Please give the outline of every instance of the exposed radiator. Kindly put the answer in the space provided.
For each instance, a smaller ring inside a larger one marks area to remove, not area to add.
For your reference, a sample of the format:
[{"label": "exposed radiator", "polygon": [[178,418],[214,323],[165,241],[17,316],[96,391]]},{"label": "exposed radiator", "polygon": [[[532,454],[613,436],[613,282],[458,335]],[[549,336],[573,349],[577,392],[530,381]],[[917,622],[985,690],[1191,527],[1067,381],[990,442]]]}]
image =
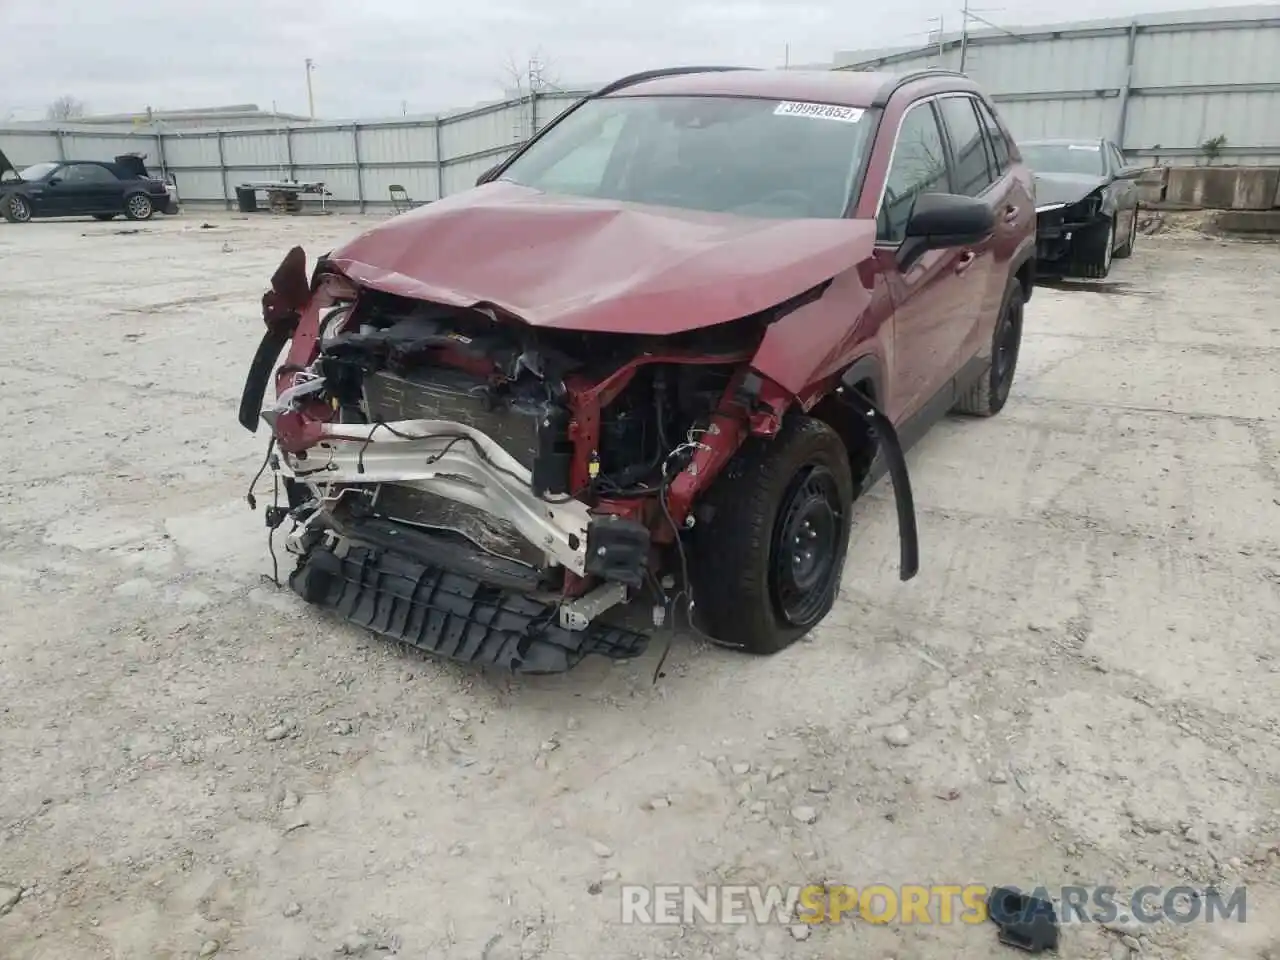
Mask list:
[{"label": "exposed radiator", "polygon": [[[435,419],[464,423],[486,434],[526,467],[532,468],[537,448],[537,415],[501,407],[489,411],[477,389],[484,383],[463,373],[432,368],[431,380],[406,378],[382,371],[365,377],[364,390],[370,417],[376,421]],[[373,510],[386,518],[425,527],[457,533],[487,552],[538,568],[545,564],[545,554],[527,541],[511,524],[475,508],[406,485],[382,483]]]},{"label": "exposed radiator", "polygon": [[377,420],[437,419],[465,423],[487,435],[527,468],[531,469],[537,452],[537,413],[501,405],[491,410],[487,409],[481,392],[485,381],[463,373],[441,368],[431,368],[430,379],[406,378],[383,371],[366,376],[364,383],[365,396],[371,418]]}]

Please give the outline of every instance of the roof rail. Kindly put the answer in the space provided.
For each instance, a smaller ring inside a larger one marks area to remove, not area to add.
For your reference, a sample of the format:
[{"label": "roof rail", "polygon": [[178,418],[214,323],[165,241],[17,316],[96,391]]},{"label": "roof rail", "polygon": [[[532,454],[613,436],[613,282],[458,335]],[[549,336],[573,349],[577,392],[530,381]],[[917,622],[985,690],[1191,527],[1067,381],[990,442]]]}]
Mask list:
[{"label": "roof rail", "polygon": [[656,79],[700,73],[725,72],[744,70],[755,70],[759,68],[732,66],[686,66],[680,67],[661,68],[632,74],[612,82],[590,96],[595,97],[605,96],[630,86]]},{"label": "roof rail", "polygon": [[932,77],[948,77],[962,79],[969,79],[965,73],[938,67],[927,67],[892,75],[877,93],[872,103],[872,107],[884,107],[892,95],[908,83]]}]

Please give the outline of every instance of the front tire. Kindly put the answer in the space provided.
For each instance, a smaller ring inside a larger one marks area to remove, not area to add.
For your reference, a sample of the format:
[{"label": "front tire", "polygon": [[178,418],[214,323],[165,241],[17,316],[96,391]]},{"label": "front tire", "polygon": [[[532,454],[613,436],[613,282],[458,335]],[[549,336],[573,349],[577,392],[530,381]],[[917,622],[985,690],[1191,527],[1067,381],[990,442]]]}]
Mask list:
[{"label": "front tire", "polygon": [[971,386],[955,405],[952,412],[981,417],[994,416],[1003,408],[1008,398],[1015,373],[1022,335],[1025,300],[1025,293],[1020,280],[1015,276],[1010,276],[993,334],[990,365],[977,382]]},{"label": "front tire", "polygon": [[1132,256],[1136,242],[1138,223],[1138,210],[1136,206],[1132,212],[1129,229],[1126,240],[1122,246],[1116,251],[1114,255],[1116,259],[1126,259]]},{"label": "front tire", "polygon": [[154,212],[154,207],[149,197],[145,194],[137,193],[125,199],[125,215],[129,220],[138,221],[150,220]]},{"label": "front tire", "polygon": [[12,195],[3,201],[3,216],[7,221],[15,223],[28,223],[32,218],[32,211],[29,203],[25,198],[18,195]]},{"label": "front tire", "polygon": [[789,646],[823,620],[834,604],[850,538],[850,510],[855,493],[848,452],[838,434],[821,420],[801,416],[789,418],[773,440],[751,438],[710,488],[697,513],[704,518],[694,530],[690,575],[698,627],[716,641],[755,654],[773,654]]},{"label": "front tire", "polygon": [[1115,244],[1115,218],[1111,217],[1086,230],[1078,239],[1079,248],[1078,267],[1080,276],[1089,279],[1105,279],[1109,274],[1114,254]]}]

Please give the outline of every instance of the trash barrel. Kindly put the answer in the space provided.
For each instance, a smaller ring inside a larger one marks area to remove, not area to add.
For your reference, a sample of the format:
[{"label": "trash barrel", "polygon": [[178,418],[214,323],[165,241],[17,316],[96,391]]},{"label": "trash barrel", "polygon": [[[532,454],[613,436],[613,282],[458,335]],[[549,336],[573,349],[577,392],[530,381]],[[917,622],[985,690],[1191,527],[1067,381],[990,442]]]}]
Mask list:
[{"label": "trash barrel", "polygon": [[256,212],[258,208],[256,197],[256,191],[251,188],[243,187],[235,187],[239,211],[246,213]]}]

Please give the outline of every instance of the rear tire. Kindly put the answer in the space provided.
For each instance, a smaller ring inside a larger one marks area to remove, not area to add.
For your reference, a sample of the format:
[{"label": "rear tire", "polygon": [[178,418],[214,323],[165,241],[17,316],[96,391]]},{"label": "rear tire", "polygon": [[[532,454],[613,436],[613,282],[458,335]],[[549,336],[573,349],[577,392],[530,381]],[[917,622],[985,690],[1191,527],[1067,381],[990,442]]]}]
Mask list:
[{"label": "rear tire", "polygon": [[1022,335],[1025,295],[1021,282],[1016,276],[1010,276],[993,333],[990,365],[977,382],[967,390],[953,408],[953,412],[978,417],[990,417],[998,413],[1007,401],[1015,373]]},{"label": "rear tire", "polygon": [[24,197],[13,195],[4,199],[0,212],[8,222],[19,223],[27,223],[33,218],[29,202]]},{"label": "rear tire", "polygon": [[155,211],[151,199],[144,193],[135,193],[125,199],[125,214],[128,219],[134,221],[142,221],[149,220]]},{"label": "rear tire", "polygon": [[855,494],[848,453],[839,435],[825,423],[807,416],[789,417],[774,440],[750,438],[706,494],[697,513],[704,518],[694,530],[690,574],[698,628],[718,642],[756,654],[773,654],[789,646],[823,620],[835,602],[850,535],[850,510]]}]

